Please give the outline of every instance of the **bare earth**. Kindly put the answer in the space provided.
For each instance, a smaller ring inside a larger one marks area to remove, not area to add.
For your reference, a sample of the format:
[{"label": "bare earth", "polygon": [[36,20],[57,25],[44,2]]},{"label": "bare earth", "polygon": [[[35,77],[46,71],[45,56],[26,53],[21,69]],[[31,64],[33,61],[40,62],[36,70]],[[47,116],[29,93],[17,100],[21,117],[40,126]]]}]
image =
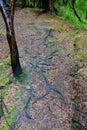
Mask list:
[{"label": "bare earth", "polygon": [[[66,22],[59,18],[54,17],[56,16],[51,16],[47,14],[29,9],[24,9],[16,11],[15,18],[15,26],[16,38],[19,50],[21,64],[24,70],[26,71],[27,75],[26,81],[24,83],[16,82],[17,83],[11,82],[10,85],[10,89],[7,90],[6,95],[4,100],[6,105],[12,107],[16,107],[17,111],[16,115],[15,116],[11,125],[12,129],[13,130],[71,130],[71,123],[74,112],[72,104],[72,100],[74,97],[74,93],[73,89],[72,84],[73,77],[70,74],[71,60],[69,56],[73,49],[73,46],[75,41],[79,36],[80,34],[83,39],[84,33],[84,32],[80,33],[80,29],[76,30],[72,29],[72,25],[67,22]],[[9,55],[9,50],[5,35],[4,33],[4,35],[0,35],[0,61],[4,58]],[[4,28],[3,20],[2,19],[0,14],[0,28]],[[1,129],[4,123],[4,118],[2,118],[2,122]],[[84,40],[86,40],[86,36],[85,34]],[[13,71],[9,69],[10,73]],[[72,36],[72,31],[74,32],[73,34]],[[85,124],[85,121],[82,123]]]}]

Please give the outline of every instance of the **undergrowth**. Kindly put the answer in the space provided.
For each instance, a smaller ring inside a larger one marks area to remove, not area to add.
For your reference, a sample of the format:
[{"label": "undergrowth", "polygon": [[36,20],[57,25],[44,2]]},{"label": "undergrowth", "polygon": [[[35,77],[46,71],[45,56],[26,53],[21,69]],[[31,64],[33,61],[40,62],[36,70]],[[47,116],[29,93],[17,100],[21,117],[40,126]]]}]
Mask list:
[{"label": "undergrowth", "polygon": [[[83,80],[84,79],[86,79],[87,82],[87,76],[85,71],[85,74],[83,70],[84,68],[86,62],[87,64],[87,46],[84,42],[80,36],[81,35],[76,35],[76,38],[74,42],[74,47],[70,54],[71,61],[70,68],[70,74],[73,78],[72,79],[72,85],[74,92],[73,90],[74,98],[72,99],[73,107],[73,113],[74,111],[72,118],[71,129],[76,130],[85,130],[82,125],[80,121],[81,121],[80,118],[81,117],[80,114],[81,113],[82,103],[84,95],[84,85],[82,87],[81,84],[84,84]],[[81,95],[81,100],[80,98]],[[78,81],[80,82],[77,82]]]},{"label": "undergrowth", "polygon": [[28,78],[28,75],[25,68],[22,69],[22,74],[21,75],[17,77],[12,77],[11,79],[11,83],[12,81],[15,85],[18,81],[20,84],[24,84]]},{"label": "undergrowth", "polygon": [[[6,91],[11,87],[6,83],[8,83],[10,78],[9,79],[7,72],[6,74],[7,70],[8,68],[9,70],[10,64],[10,57],[9,56],[3,60],[0,64],[0,86],[4,86],[5,87],[1,90],[0,91],[2,91],[2,96],[3,100],[6,95]],[[3,110],[7,111],[6,110],[6,108],[7,106],[7,108],[9,112],[9,114],[7,114],[6,113],[5,118],[7,121],[6,123],[4,122],[2,127],[2,124],[0,124],[0,130],[8,130],[9,128],[8,123],[7,123],[8,121],[10,125],[12,122],[13,116],[14,118],[15,110],[17,110],[13,107],[9,107],[9,110],[7,105],[5,108],[4,104],[3,106]]]},{"label": "undergrowth", "polygon": [[[87,45],[82,43],[82,42],[79,38],[79,40],[75,42],[74,46],[74,50],[71,52],[71,56],[73,60],[72,63],[75,66],[71,66],[72,68],[71,67],[72,71],[73,71],[71,76],[73,77],[73,85],[74,85],[73,87],[75,95],[73,102],[74,113],[73,115],[71,127],[75,130],[78,129],[76,130],[82,129],[80,130],[85,130],[85,126],[84,128],[85,124],[83,127],[84,122],[83,124],[82,121],[85,116],[84,116],[83,117],[83,118],[79,118],[81,117],[80,112],[81,114],[81,110],[82,108],[83,110],[82,113],[84,115],[86,115],[84,114],[83,113],[85,113],[84,109],[83,109],[85,106],[84,104],[84,107],[82,105],[85,96],[84,95],[84,90],[85,92],[84,85],[83,86],[80,84],[84,84],[86,83],[82,81],[87,81],[87,76],[85,68],[85,64],[87,63]],[[79,78],[79,82],[75,82],[78,81]],[[80,105],[80,109],[79,107]]]},{"label": "undergrowth", "polygon": [[6,58],[0,63],[0,85],[5,85],[9,79],[9,77],[7,75],[7,70],[10,66],[10,56]]},{"label": "undergrowth", "polygon": [[[9,93],[7,94],[7,90],[9,92],[10,90],[11,88],[10,87],[11,83],[15,85],[19,82],[19,84],[25,83],[25,82],[27,78],[27,74],[25,69],[23,69],[23,74],[17,78],[15,78],[12,76],[8,76],[7,70],[8,70],[11,65],[10,62],[10,56],[9,56],[3,60],[0,64],[0,86],[4,86],[4,87],[1,91],[0,89],[0,93],[2,93],[3,102],[5,98],[6,100],[6,95],[8,95],[9,95],[9,103],[11,99],[10,100],[10,96]],[[10,129],[10,125],[11,125],[15,116],[17,112],[17,110],[15,106],[16,105],[11,106],[6,103],[5,105],[7,106],[5,106],[3,105],[3,109],[5,113],[3,113],[5,114],[1,113],[0,114],[2,114],[3,118],[5,119],[3,123],[3,120],[2,123],[0,125],[0,130],[8,130]],[[0,112],[1,112],[2,108],[0,108]],[[8,112],[7,114],[6,110],[7,108]],[[16,96],[15,94],[14,99]]]},{"label": "undergrowth", "polygon": [[76,60],[78,64],[82,64],[80,63],[84,64],[82,63],[87,62],[87,46],[84,44],[79,40],[80,41],[75,42],[74,46],[74,50],[71,54],[75,62]]},{"label": "undergrowth", "polygon": [[72,58],[72,68],[73,66],[72,70],[74,74],[75,75],[79,74],[79,71],[84,65],[87,61],[87,46],[84,44],[79,40],[75,42],[74,45],[74,49],[71,53],[71,58],[72,56],[71,60]]},{"label": "undergrowth", "polygon": [[57,47],[57,43],[58,42],[54,41],[54,39],[49,36],[48,38],[48,42],[50,45],[52,52],[53,53],[55,53],[59,51],[59,48]]},{"label": "undergrowth", "polygon": [[74,23],[73,28],[82,28],[86,30],[87,30],[87,20],[86,15],[87,5],[87,1],[85,0],[81,1],[77,0],[75,6],[77,12],[80,17],[85,23],[80,22],[76,16],[75,15],[73,11],[68,4],[63,6],[62,5],[59,11],[59,15],[66,20],[68,20]]},{"label": "undergrowth", "polygon": [[10,130],[11,129],[10,126],[13,120],[15,115],[16,115],[16,108],[14,107],[10,108],[9,107],[9,112],[10,110],[9,115],[8,113],[5,117],[6,123],[4,123],[2,128],[0,128],[0,130]]},{"label": "undergrowth", "polygon": [[0,36],[4,35],[5,33],[5,28],[3,27],[4,28],[0,28]]}]

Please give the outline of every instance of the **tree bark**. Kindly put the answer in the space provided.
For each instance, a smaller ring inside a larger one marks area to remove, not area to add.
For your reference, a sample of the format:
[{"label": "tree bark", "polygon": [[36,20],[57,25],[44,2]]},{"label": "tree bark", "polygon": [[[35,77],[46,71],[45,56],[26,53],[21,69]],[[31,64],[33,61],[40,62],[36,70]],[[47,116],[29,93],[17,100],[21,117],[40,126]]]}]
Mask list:
[{"label": "tree bark", "polygon": [[5,3],[6,6],[6,2],[4,3],[3,0],[0,0],[0,9],[6,26],[7,38],[7,40],[9,45],[11,57],[11,64],[13,72],[13,74],[15,77],[20,75],[22,72],[21,65],[20,67],[19,55],[17,46],[15,37],[14,24],[14,19],[15,5],[16,0],[10,0],[10,5],[7,5],[7,7],[4,6]]}]

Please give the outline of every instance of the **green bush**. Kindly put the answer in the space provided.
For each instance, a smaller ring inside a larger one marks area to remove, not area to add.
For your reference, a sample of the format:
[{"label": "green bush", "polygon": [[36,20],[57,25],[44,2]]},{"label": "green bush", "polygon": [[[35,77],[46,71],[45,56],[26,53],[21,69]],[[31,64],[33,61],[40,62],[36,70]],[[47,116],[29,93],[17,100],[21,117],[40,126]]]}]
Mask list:
[{"label": "green bush", "polygon": [[77,27],[78,28],[82,28],[86,30],[87,30],[87,22],[86,15],[87,5],[87,1],[85,0],[79,0],[81,1],[77,0],[76,0],[75,7],[76,10],[82,21],[86,22],[84,23],[80,22],[76,16],[75,16],[74,12],[71,8],[69,4],[61,6],[60,10],[59,11],[59,15],[65,19],[66,20],[68,20],[75,23],[74,25],[75,29]]}]

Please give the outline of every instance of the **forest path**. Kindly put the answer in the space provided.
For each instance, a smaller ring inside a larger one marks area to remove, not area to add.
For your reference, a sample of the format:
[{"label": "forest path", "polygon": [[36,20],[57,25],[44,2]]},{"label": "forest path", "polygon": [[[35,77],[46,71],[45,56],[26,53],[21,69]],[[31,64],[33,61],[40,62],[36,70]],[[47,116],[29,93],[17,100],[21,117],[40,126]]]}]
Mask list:
[{"label": "forest path", "polygon": [[[15,22],[15,29],[17,42],[19,50],[21,64],[23,68],[25,75],[24,73],[23,77],[19,78],[19,81],[12,80],[10,83],[10,88],[6,91],[7,94],[4,99],[6,104],[10,107],[15,107],[16,109],[16,114],[11,125],[12,129],[13,130],[70,130],[71,128],[71,122],[73,113],[72,104],[72,97],[73,93],[71,81],[72,81],[72,78],[69,73],[70,71],[70,59],[69,55],[73,49],[73,45],[76,37],[75,38],[76,33],[78,38],[78,30],[74,32],[74,28],[72,33],[72,25],[71,25],[59,18],[57,18],[48,14],[44,14],[41,12],[36,11],[32,11],[29,9],[22,9],[24,10],[20,10],[16,11]],[[9,95],[11,95],[10,100],[9,102]],[[2,121],[3,123],[3,118]]]},{"label": "forest path", "polygon": [[[22,62],[27,70],[28,75],[28,79],[24,85],[22,85],[23,89],[21,87],[21,95],[22,103],[23,103],[21,106],[21,101],[18,103],[20,107],[24,110],[18,115],[17,116],[12,126],[14,129],[18,129],[19,126],[19,130],[68,130],[70,129],[71,113],[71,106],[70,77],[67,73],[68,65],[68,58],[66,53],[64,49],[67,43],[61,35],[61,32],[56,32],[58,30],[56,30],[51,26],[55,24],[54,18],[45,15],[45,16],[39,12],[31,12],[34,17],[34,19],[33,20],[29,13],[27,15],[27,9],[24,13],[24,19],[22,14],[19,19],[19,15],[22,13],[17,14],[15,25],[16,25],[16,32],[19,49],[21,62]],[[62,100],[61,96],[59,93],[60,91],[64,97],[65,104]],[[24,106],[29,99],[29,103],[28,106],[24,109],[23,106]],[[59,31],[60,31],[59,27],[58,26]],[[68,46],[70,49],[71,47]],[[25,17],[26,14],[26,19]]]}]

